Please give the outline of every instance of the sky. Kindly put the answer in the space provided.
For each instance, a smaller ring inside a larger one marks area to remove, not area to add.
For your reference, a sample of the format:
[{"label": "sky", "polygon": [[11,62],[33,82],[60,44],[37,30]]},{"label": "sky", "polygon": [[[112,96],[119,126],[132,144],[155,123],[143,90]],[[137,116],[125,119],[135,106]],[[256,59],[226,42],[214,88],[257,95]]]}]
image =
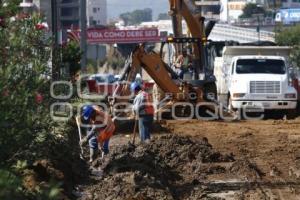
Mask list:
[{"label": "sky", "polygon": [[169,8],[169,3],[168,5],[169,0],[107,0],[108,18],[109,19],[118,17],[120,14],[125,12],[132,11],[138,9],[151,8],[153,12],[153,20],[156,20],[159,13],[167,13]]}]

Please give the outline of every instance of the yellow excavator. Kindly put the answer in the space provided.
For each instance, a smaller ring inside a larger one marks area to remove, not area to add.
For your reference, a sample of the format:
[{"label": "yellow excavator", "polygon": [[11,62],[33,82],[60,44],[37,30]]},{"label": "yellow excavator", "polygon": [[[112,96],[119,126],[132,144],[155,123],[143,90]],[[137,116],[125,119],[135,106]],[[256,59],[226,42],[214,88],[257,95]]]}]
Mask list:
[{"label": "yellow excavator", "polygon": [[[114,105],[118,102],[124,102],[124,96],[130,96],[130,83],[135,80],[137,73],[144,69],[156,84],[153,89],[153,102],[155,102],[156,112],[165,111],[165,108],[173,105],[177,102],[188,102],[194,105],[203,102],[215,102],[217,98],[215,79],[211,70],[209,70],[205,48],[207,36],[213,28],[214,22],[208,22],[205,28],[204,19],[198,12],[193,0],[169,0],[170,6],[170,14],[172,18],[173,30],[173,36],[165,39],[161,44],[161,48],[159,53],[147,49],[145,44],[138,45],[132,53],[126,64],[120,79],[121,84],[116,88],[110,105]],[[191,71],[190,76],[185,76],[185,78],[180,78],[169,65],[163,61],[163,54],[164,45],[174,45],[176,50],[176,56],[185,43],[190,48],[191,58]],[[184,37],[182,33],[182,18],[186,23],[191,37]],[[177,107],[183,115],[191,112],[190,107],[185,105]],[[125,98],[125,101],[130,100]]]}]

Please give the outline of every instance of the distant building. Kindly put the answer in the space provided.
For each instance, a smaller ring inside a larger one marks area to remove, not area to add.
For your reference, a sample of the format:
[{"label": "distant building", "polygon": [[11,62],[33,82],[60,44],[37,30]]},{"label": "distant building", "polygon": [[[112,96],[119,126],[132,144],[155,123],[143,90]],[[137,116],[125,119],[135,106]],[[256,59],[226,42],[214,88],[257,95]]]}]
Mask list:
[{"label": "distant building", "polygon": [[107,23],[107,0],[87,0],[87,25],[89,26],[106,25]]},{"label": "distant building", "polygon": [[80,16],[79,9],[79,0],[60,0],[59,7],[59,12],[60,26],[63,28],[79,27]]},{"label": "distant building", "polygon": [[249,2],[246,0],[221,0],[222,2],[222,10],[220,20],[223,21],[228,21],[228,22],[236,20],[240,17],[239,16],[243,14],[243,10],[246,5]]},{"label": "distant building", "polygon": [[281,8],[300,8],[300,0],[282,0],[281,3]]},{"label": "distant building", "polygon": [[[79,0],[57,0],[58,23],[58,26],[62,28],[79,27],[80,14],[79,13]],[[22,4],[21,2],[21,7],[28,10],[30,10],[28,9],[40,11],[45,17],[50,28],[51,28],[52,21],[51,4],[51,0],[23,0]]]},{"label": "distant building", "polygon": [[201,13],[202,16],[208,19],[214,19],[218,20],[220,19],[220,15],[221,1],[219,0],[195,0],[195,3]]},{"label": "distant building", "polygon": [[243,15],[243,9],[247,3],[255,3],[262,6],[267,9],[291,8],[299,8],[300,6],[300,0],[219,0],[221,1],[220,16],[220,20],[223,21],[229,22],[237,20],[242,13]]},{"label": "distant building", "polygon": [[255,3],[259,5],[262,5],[266,8],[268,8],[268,5],[266,0],[221,0],[221,5],[220,20],[223,21],[228,22],[232,22],[238,19],[239,19],[240,15],[244,14],[243,13],[243,10],[247,3]]},{"label": "distant building", "polygon": [[300,8],[289,8],[285,9],[280,9],[276,14],[275,21],[286,25],[288,24],[292,24],[299,23],[300,21]]},{"label": "distant building", "polygon": [[[167,35],[173,34],[173,30],[172,21],[170,20],[157,20],[159,21],[147,22],[142,22],[139,27],[135,27],[138,28],[158,28],[159,32],[161,33],[165,33]],[[188,30],[186,22],[183,19],[182,24],[182,30],[183,34],[187,34]]]},{"label": "distant building", "polygon": [[[80,1],[78,0],[61,0],[60,5],[60,12],[61,26],[65,28],[78,27],[79,27],[80,23],[79,24],[80,18]],[[87,16],[87,26],[107,25],[107,0],[87,0],[86,4],[87,8],[86,12]]]}]

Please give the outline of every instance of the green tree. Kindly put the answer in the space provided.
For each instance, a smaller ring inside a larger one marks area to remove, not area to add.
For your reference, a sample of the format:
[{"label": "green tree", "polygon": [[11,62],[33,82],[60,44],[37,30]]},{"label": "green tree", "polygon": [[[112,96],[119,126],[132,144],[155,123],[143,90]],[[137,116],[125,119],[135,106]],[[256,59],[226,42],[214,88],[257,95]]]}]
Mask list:
[{"label": "green tree", "polygon": [[82,52],[80,49],[79,43],[75,41],[71,41],[62,46],[62,61],[64,65],[64,67],[68,67],[69,69],[70,75],[71,77],[75,75],[80,69],[80,63]]},{"label": "green tree", "polygon": [[125,23],[125,25],[136,25],[142,23],[140,22],[145,22],[152,21],[152,9],[148,8],[141,10],[135,10],[131,12],[127,12],[120,15],[120,17]]},{"label": "green tree", "polygon": [[[49,109],[51,100],[49,95],[51,69],[49,64],[51,56],[51,40],[46,36],[47,28],[43,24],[44,19],[38,14],[27,15],[20,12],[19,4],[20,0],[0,1],[0,91],[0,160],[0,199],[28,199],[30,195],[32,199],[40,199],[35,195],[26,193],[22,187],[22,182],[21,175],[15,166],[18,160],[23,159],[29,162],[33,162],[34,157],[42,151],[39,148],[34,150],[38,144],[42,144],[52,134],[54,125],[51,119]],[[52,193],[46,198],[52,199],[57,194],[51,190]]]},{"label": "green tree", "polygon": [[300,25],[296,25],[298,26],[289,27],[291,28],[281,29],[281,28],[276,31],[275,40],[277,44],[282,45],[291,46],[292,48],[291,56],[291,60],[295,66],[300,67]]},{"label": "green tree", "polygon": [[167,20],[171,19],[170,15],[166,13],[160,13],[158,16],[158,20]]},{"label": "green tree", "polygon": [[243,9],[243,14],[239,17],[242,18],[249,18],[253,17],[253,14],[263,14],[264,17],[266,15],[266,11],[264,7],[257,5],[259,4],[251,3],[247,3]]}]

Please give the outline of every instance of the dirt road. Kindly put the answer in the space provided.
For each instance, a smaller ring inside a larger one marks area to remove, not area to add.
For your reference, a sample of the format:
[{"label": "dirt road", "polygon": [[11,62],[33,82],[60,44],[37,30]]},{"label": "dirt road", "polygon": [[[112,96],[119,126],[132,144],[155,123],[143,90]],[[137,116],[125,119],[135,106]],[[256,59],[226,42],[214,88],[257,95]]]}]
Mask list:
[{"label": "dirt road", "polygon": [[[288,121],[275,120],[230,122],[212,121],[165,121],[162,125],[165,129],[156,130],[152,144],[138,146],[136,151],[120,148],[122,144],[126,144],[130,138],[123,133],[114,137],[111,143],[112,149],[112,155],[109,162],[108,167],[104,167],[104,173],[108,173],[100,180],[94,181],[89,185],[83,186],[84,196],[80,199],[120,199],[126,194],[129,199],[231,199],[280,199],[287,200],[300,199],[300,119]],[[158,163],[160,171],[167,172],[162,174],[147,170],[156,167]],[[175,180],[169,178],[174,173],[180,178]],[[137,169],[135,162],[138,162],[141,169]],[[107,196],[100,195],[107,192]],[[174,134],[178,136],[173,138]]]},{"label": "dirt road", "polygon": [[[188,135],[194,137],[206,137],[215,150],[228,154],[232,153],[236,161],[240,164],[243,169],[238,173],[233,176],[226,173],[208,175],[207,182],[216,182],[229,181],[235,186],[233,191],[227,194],[237,194],[242,199],[300,199],[300,178],[300,119],[288,121],[278,120],[248,121],[236,122],[215,122],[193,121],[183,122],[185,121],[167,121],[165,125],[172,132],[181,135]],[[246,168],[247,163],[255,166],[257,173],[257,177],[253,179]],[[247,180],[259,183],[256,185],[250,186],[246,184]],[[229,195],[224,199],[229,199]]]}]

